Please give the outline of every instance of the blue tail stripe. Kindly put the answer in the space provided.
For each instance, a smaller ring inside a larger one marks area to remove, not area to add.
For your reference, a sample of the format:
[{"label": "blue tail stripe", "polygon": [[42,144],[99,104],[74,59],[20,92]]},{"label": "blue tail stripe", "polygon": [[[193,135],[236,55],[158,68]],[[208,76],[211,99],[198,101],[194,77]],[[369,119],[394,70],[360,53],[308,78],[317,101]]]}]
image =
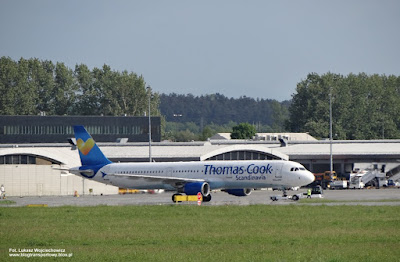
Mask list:
[{"label": "blue tail stripe", "polygon": [[[83,126],[74,126],[74,130],[76,141],[77,141],[78,149],[82,165],[83,166],[106,165],[112,163],[102,152],[94,141],[95,140],[89,141],[93,143],[93,145],[85,145],[85,143],[89,144],[88,140],[93,139]],[[82,146],[79,141],[80,139],[82,144],[86,146],[86,148],[82,147]]]}]

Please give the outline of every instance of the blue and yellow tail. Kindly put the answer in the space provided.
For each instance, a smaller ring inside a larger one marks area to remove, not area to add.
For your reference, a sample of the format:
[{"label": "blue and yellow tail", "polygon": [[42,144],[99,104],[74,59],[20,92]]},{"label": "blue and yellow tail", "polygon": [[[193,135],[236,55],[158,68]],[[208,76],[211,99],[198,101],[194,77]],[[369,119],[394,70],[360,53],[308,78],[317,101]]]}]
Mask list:
[{"label": "blue and yellow tail", "polygon": [[93,139],[83,126],[74,126],[74,130],[77,146],[79,150],[80,159],[81,159],[82,166],[91,166],[106,165],[112,163],[109,159],[106,158]]}]

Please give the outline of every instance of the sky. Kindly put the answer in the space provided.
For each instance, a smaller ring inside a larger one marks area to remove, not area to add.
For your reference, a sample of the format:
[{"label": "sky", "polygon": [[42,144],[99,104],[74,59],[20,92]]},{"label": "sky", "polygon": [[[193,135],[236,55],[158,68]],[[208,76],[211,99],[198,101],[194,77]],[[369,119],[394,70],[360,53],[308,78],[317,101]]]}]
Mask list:
[{"label": "sky", "polygon": [[76,64],[85,64],[91,68],[101,68],[105,63],[116,71],[127,71],[142,75],[155,92],[200,95],[217,93],[236,98],[243,96],[266,99],[289,100],[296,91],[296,85],[303,80],[312,72],[323,74],[330,72],[344,75],[363,72],[370,74],[400,75],[400,0],[282,0],[278,1],[258,0],[204,0],[200,1],[178,0],[67,0],[0,0],[0,57],[5,56],[16,60],[34,58],[56,62],[63,62],[73,70]]}]

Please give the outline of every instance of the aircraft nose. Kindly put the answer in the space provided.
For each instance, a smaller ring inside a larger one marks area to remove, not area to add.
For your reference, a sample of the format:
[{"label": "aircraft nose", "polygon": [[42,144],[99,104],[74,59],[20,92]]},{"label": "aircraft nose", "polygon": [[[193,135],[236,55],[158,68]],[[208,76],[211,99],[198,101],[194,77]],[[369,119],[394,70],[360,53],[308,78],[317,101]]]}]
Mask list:
[{"label": "aircraft nose", "polygon": [[315,176],[312,174],[314,173],[312,173],[308,171],[308,173],[307,171],[304,175],[304,181],[306,185],[311,183],[315,180]]}]

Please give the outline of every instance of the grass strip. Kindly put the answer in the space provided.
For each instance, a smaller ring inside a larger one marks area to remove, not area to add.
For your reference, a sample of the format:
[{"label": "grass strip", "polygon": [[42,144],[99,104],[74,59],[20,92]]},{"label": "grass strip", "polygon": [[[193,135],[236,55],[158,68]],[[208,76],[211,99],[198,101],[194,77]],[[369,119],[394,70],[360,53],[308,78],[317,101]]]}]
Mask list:
[{"label": "grass strip", "polygon": [[[269,205],[237,206],[208,206],[168,205],[166,206],[112,206],[78,207],[67,206],[50,208],[0,207],[0,261],[9,260],[9,248],[61,248],[73,254],[72,261],[396,261],[400,256],[400,206],[318,206],[296,205],[273,206]],[[43,258],[30,258],[29,261],[43,261]]]},{"label": "grass strip", "polygon": [[346,203],[350,203],[355,202],[355,203],[359,202],[362,203],[371,202],[375,203],[384,202],[400,202],[400,199],[388,199],[374,200],[376,199],[370,200],[334,200],[321,198],[317,198],[311,199],[304,198],[299,200],[299,203],[305,204],[306,203]]},{"label": "grass strip", "polygon": [[0,205],[11,205],[17,203],[15,201],[9,200],[0,200]]}]

